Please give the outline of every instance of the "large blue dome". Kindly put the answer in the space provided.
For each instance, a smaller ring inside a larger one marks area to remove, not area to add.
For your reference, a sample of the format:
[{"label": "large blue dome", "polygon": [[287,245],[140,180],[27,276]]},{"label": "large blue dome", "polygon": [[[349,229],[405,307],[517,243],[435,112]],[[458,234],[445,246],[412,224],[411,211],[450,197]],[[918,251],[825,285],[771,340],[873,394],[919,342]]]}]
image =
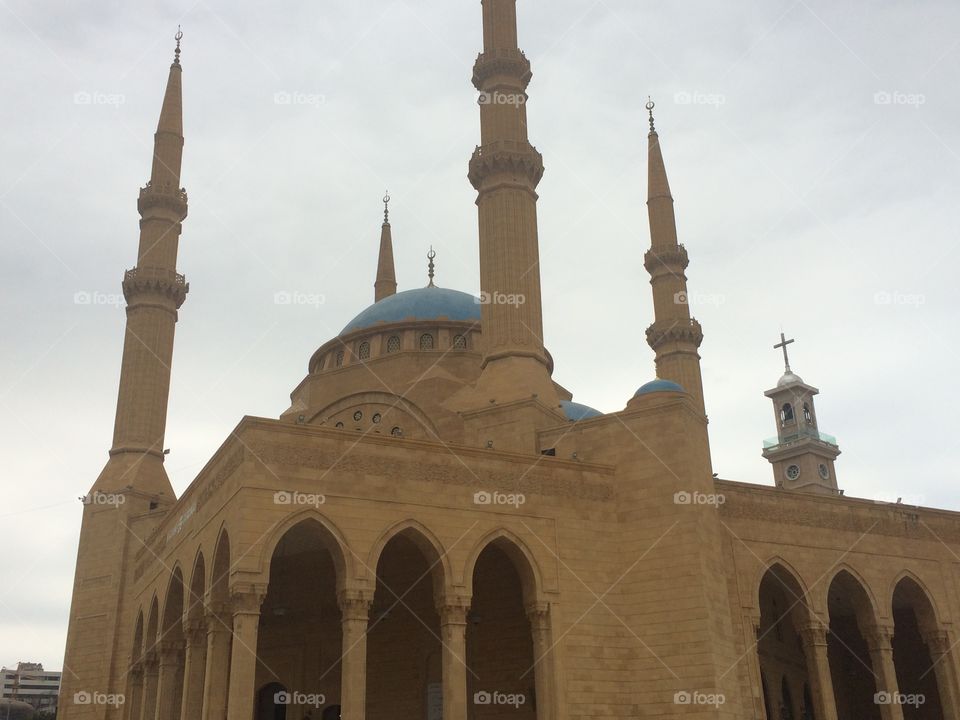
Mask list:
[{"label": "large blue dome", "polygon": [[454,290],[436,287],[427,287],[396,293],[370,306],[360,313],[343,328],[341,335],[380,324],[417,320],[432,320],[445,319],[455,321],[479,322],[481,306],[478,298],[470,294]]},{"label": "large blue dome", "polygon": [[575,421],[601,416],[603,413],[593,408],[583,404],[571,401],[561,400],[560,404],[563,411],[568,420]]},{"label": "large blue dome", "polygon": [[636,391],[635,396],[639,396],[657,392],[685,392],[683,388],[677,383],[667,380],[658,378],[643,385]]}]

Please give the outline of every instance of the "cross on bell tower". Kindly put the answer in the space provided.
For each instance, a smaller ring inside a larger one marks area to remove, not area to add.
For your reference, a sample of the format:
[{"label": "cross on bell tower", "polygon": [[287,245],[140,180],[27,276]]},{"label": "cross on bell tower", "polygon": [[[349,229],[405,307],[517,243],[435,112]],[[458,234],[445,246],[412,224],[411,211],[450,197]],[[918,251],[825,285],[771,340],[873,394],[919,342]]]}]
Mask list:
[{"label": "cross on bell tower", "polygon": [[787,347],[796,341],[780,332],[780,341],[772,348],[782,350],[785,370],[776,387],[763,393],[772,400],[778,436],[764,441],[763,455],[773,466],[776,486],[792,490],[822,494],[835,494],[839,492],[835,475],[834,462],[840,451],[835,438],[819,431],[813,397],[819,393],[818,389],[806,383],[791,370]]}]

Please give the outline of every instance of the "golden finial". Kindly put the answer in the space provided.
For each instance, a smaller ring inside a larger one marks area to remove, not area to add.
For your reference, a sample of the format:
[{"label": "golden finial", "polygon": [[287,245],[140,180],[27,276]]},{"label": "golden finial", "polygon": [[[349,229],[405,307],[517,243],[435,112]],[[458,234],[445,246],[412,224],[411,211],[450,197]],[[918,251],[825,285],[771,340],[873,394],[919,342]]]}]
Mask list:
[{"label": "golden finial", "polygon": [[434,261],[436,254],[431,245],[430,249],[427,255],[428,261],[428,274],[429,282],[428,287],[435,287],[433,279],[434,277],[434,267],[435,269]]},{"label": "golden finial", "polygon": [[655,133],[653,110],[655,108],[655,104],[650,96],[648,96],[648,101],[645,106],[648,111],[649,117],[650,133]]},{"label": "golden finial", "polygon": [[388,209],[388,204],[391,200],[388,190],[383,197],[384,211],[384,224],[389,224]]},{"label": "golden finial", "polygon": [[180,24],[178,26],[178,30],[175,36],[176,43],[175,56],[174,64],[180,65],[180,51],[181,53],[180,45],[183,35]]}]

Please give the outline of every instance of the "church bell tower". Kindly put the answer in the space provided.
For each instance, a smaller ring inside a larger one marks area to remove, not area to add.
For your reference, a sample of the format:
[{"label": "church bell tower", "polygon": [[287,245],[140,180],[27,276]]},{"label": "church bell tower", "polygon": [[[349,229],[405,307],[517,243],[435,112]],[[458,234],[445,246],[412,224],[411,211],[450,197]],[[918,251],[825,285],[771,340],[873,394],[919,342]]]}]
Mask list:
[{"label": "church bell tower", "polygon": [[839,494],[834,464],[840,452],[834,437],[820,432],[813,397],[819,393],[818,389],[805,383],[790,367],[787,348],[794,340],[788,340],[781,332],[781,342],[773,347],[783,351],[785,370],[776,387],[763,393],[772,400],[778,435],[764,442],[763,455],[773,466],[776,487],[819,494]]}]

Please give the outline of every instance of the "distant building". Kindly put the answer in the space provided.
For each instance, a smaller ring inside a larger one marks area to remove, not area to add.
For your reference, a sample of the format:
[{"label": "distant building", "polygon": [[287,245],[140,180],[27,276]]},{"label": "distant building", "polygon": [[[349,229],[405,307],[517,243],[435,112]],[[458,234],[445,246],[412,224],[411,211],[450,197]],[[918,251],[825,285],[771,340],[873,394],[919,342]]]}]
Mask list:
[{"label": "distant building", "polygon": [[39,711],[56,711],[61,677],[61,671],[45,671],[41,663],[34,663],[18,662],[16,669],[4,668],[0,669],[0,698],[17,700],[27,703]]}]

